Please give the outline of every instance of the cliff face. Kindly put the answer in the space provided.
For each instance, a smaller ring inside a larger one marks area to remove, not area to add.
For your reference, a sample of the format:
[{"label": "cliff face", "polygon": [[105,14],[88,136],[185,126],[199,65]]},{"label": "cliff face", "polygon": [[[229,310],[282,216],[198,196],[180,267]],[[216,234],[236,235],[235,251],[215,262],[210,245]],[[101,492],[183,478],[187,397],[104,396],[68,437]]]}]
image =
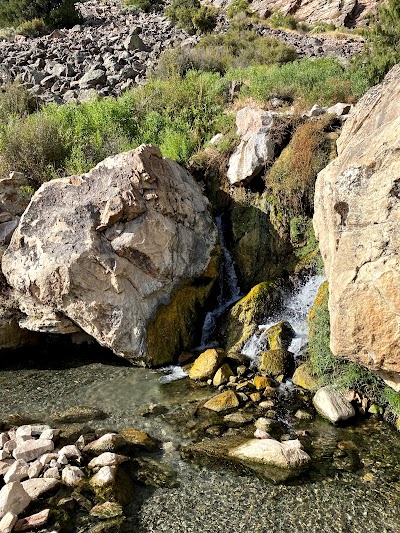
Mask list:
[{"label": "cliff face", "polygon": [[400,390],[400,165],[400,64],[389,72],[383,83],[373,88],[360,100],[346,123],[338,142],[338,157],[319,174],[316,187],[314,224],[329,281],[330,293],[329,304],[331,320],[331,348],[334,354],[357,362],[380,374],[393,387]]},{"label": "cliff face", "polygon": [[[369,13],[376,13],[378,0],[252,0],[250,3],[250,9],[263,17],[268,16],[274,12],[279,11],[286,15],[293,15],[299,21],[304,21],[310,23],[333,23],[337,26],[345,26],[350,27],[357,26],[361,26],[365,24]],[[226,7],[233,1],[227,0],[212,0],[213,4],[219,7]]]}]

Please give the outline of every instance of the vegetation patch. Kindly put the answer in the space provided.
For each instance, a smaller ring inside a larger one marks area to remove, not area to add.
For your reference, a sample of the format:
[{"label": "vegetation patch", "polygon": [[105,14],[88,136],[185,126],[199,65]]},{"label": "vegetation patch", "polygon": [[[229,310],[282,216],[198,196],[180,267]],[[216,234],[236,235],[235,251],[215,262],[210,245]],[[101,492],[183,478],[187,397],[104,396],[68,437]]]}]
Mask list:
[{"label": "vegetation patch", "polygon": [[217,21],[218,10],[208,6],[202,6],[199,0],[172,0],[171,5],[166,8],[165,12],[166,16],[170,19],[173,24],[185,30],[190,34],[200,33],[206,33],[211,31],[215,28]]},{"label": "vegetation patch", "polygon": [[81,18],[75,6],[78,0],[0,0],[0,27],[16,27],[20,26],[27,31],[30,27],[31,32],[34,28],[49,29],[67,27],[71,27],[81,22]]}]

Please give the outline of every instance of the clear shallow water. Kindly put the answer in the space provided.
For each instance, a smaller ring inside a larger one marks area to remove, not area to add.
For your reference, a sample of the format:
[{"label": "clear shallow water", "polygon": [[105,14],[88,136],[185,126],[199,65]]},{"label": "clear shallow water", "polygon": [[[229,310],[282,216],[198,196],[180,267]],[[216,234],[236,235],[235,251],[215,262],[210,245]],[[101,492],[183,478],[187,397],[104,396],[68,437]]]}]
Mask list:
[{"label": "clear shallow water", "polygon": [[[161,459],[176,469],[180,485],[175,488],[144,489],[137,496],[136,505],[131,510],[125,531],[138,533],[229,532],[233,531],[270,533],[347,532],[400,532],[400,435],[384,423],[372,419],[344,428],[337,428],[319,419],[312,422],[300,422],[292,417],[289,425],[295,431],[307,431],[306,448],[313,460],[311,472],[291,484],[275,486],[251,476],[240,476],[224,468],[214,468],[182,462],[177,449],[184,442],[180,430],[186,423],[192,423],[196,402],[215,393],[211,388],[197,388],[188,378],[166,383],[159,382],[166,374],[141,368],[125,366],[115,359],[95,358],[93,352],[74,357],[74,346],[64,353],[55,347],[45,355],[33,352],[15,364],[14,360],[0,370],[0,418],[16,412],[46,421],[52,412],[81,405],[99,408],[109,413],[108,419],[89,422],[92,427],[115,429],[130,426],[136,426],[165,441],[174,443]],[[147,416],[141,415],[152,404],[162,405],[169,413]],[[353,442],[356,452],[342,455],[338,442]],[[174,412],[185,412],[173,425]]]}]

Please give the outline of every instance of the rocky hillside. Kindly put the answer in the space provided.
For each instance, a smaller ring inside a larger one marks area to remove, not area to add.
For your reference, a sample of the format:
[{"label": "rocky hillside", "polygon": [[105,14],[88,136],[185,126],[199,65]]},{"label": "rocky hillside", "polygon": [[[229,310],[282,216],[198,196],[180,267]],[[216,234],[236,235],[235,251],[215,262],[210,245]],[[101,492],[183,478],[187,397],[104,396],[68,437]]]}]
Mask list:
[{"label": "rocky hillside", "polygon": [[[284,15],[292,15],[299,21],[304,21],[310,23],[332,23],[337,26],[355,27],[367,24],[369,14],[375,14],[379,0],[251,0],[249,9],[265,18],[278,11]],[[223,7],[227,7],[232,4],[232,0],[212,0],[213,5]]]}]

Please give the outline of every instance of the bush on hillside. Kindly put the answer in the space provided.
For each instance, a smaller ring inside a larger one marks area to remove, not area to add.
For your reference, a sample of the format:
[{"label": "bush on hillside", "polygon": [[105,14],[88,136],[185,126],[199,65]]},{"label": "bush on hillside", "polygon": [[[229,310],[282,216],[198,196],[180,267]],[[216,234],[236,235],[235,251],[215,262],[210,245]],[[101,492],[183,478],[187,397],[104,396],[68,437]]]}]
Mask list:
[{"label": "bush on hillside", "polygon": [[227,16],[231,19],[240,14],[250,15],[249,8],[249,4],[248,0],[234,0],[229,6],[227,9]]},{"label": "bush on hillside", "polygon": [[225,76],[232,81],[242,81],[244,85],[241,92],[243,96],[250,96],[263,103],[272,97],[277,96],[287,100],[301,100],[304,105],[312,105],[317,102],[321,105],[331,105],[340,101],[353,103],[356,99],[356,93],[353,86],[353,77],[358,73],[349,73],[336,59],[326,58],[311,59],[305,58],[299,61],[290,62],[281,66],[274,65],[270,67],[261,65],[242,69],[230,69]]},{"label": "bush on hillside", "polygon": [[297,29],[297,22],[295,18],[291,15],[285,15],[280,12],[274,12],[268,19],[268,23],[271,27],[276,28],[285,28],[293,30]]},{"label": "bush on hillside", "polygon": [[0,133],[10,119],[12,119],[24,117],[34,112],[38,107],[36,99],[32,96],[26,88],[17,82],[13,82],[0,89]]},{"label": "bush on hillside", "polygon": [[22,23],[17,29],[17,33],[29,37],[37,37],[45,34],[47,30],[46,26],[43,19],[39,19],[35,18],[36,19],[29,20]]},{"label": "bush on hillside", "polygon": [[172,0],[171,5],[166,9],[165,14],[171,21],[175,25],[185,30],[190,34],[201,33],[206,33],[211,31],[215,28],[217,21],[217,10],[211,7],[205,6],[201,6],[199,0]]},{"label": "bush on hillside", "polygon": [[380,3],[378,10],[378,20],[372,27],[368,35],[368,41],[365,53],[356,59],[354,70],[361,71],[364,77],[368,80],[369,86],[376,84],[382,81],[387,72],[395,65],[400,62],[400,2],[397,0],[388,0],[388,3]]},{"label": "bush on hillside", "polygon": [[0,27],[12,26],[16,27],[26,22],[36,19],[42,19],[47,28],[71,27],[81,21],[81,17],[75,7],[76,0],[0,0]]},{"label": "bush on hillside", "polygon": [[163,3],[163,0],[124,0],[124,4],[127,6],[133,6],[145,12],[149,12],[152,8],[159,5]]},{"label": "bush on hillside", "polygon": [[231,29],[224,34],[214,34],[205,36],[195,48],[181,48],[165,51],[160,58],[159,63],[155,70],[156,76],[164,79],[174,73],[182,75],[189,70],[209,71],[224,74],[229,68],[256,65],[280,65],[295,60],[297,56],[296,52],[293,48],[278,40],[258,36],[254,31]]}]

